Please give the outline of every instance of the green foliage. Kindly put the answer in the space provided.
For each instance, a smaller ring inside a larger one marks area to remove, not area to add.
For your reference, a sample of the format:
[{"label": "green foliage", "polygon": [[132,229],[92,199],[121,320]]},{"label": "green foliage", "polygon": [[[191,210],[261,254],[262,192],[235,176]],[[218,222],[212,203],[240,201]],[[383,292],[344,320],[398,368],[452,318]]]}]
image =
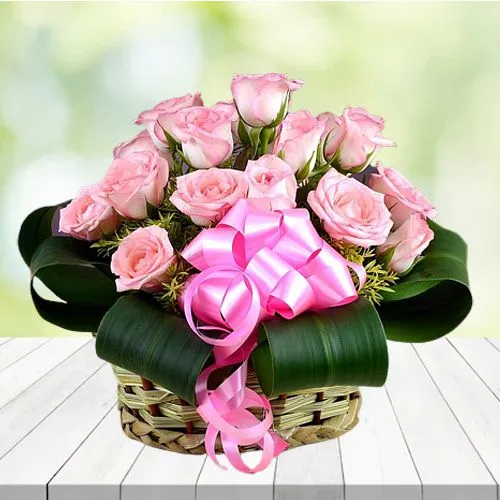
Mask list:
[{"label": "green foliage", "polygon": [[[349,261],[364,266],[367,276],[365,286],[361,289],[359,294],[368,299],[373,305],[380,305],[384,297],[383,293],[391,293],[393,287],[398,279],[398,275],[386,267],[383,263],[378,261],[373,248],[366,249],[358,246],[340,241],[331,240],[331,245],[342,255]],[[353,279],[357,286],[359,282],[356,274],[352,273]]]},{"label": "green foliage", "polygon": [[262,388],[266,395],[276,395],[293,391],[338,385],[354,385],[381,386],[385,381],[388,368],[388,356],[385,332],[375,307],[366,299],[360,298],[350,304],[317,312],[307,312],[290,320],[278,317],[262,323],[260,329],[260,342],[252,356],[252,361]]},{"label": "green foliage", "polygon": [[124,220],[114,234],[109,237],[100,240],[92,245],[98,252],[102,256],[109,257],[115,252],[122,241],[138,228],[151,226],[155,225],[168,231],[170,241],[176,250],[181,250],[199,233],[202,228],[193,224],[189,217],[181,213],[171,205],[167,199],[157,213],[157,217],[140,220]]},{"label": "green foliage", "polygon": [[162,307],[166,311],[177,314],[182,314],[179,308],[178,301],[185,285],[185,282],[192,273],[193,269],[185,260],[178,259],[178,261],[170,267],[168,271],[169,281],[162,283],[162,291],[155,294],[154,296],[157,301]]}]

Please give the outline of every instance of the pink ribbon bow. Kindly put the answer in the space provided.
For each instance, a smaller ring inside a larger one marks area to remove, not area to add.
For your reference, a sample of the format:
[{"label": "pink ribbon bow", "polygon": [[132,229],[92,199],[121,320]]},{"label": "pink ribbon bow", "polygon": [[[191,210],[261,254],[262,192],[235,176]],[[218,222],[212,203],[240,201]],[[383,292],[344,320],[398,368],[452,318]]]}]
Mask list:
[{"label": "pink ribbon bow", "polygon": [[[291,209],[273,212],[257,209],[246,200],[239,200],[215,228],[205,229],[183,250],[182,255],[191,265],[201,271],[190,280],[183,297],[185,315],[192,330],[203,340],[213,346],[215,363],[201,372],[196,385],[197,411],[207,424],[205,443],[207,453],[214,462],[219,465],[215,452],[216,440],[219,433],[224,452],[232,465],[241,472],[254,473],[262,470],[287,447],[286,442],[271,430],[273,420],[270,403],[266,398],[245,386],[249,357],[257,342],[256,326],[261,321],[278,314],[289,320],[307,310],[318,310],[350,303],[359,297],[348,269],[353,269],[358,276],[361,289],[367,276],[363,267],[348,261],[320,238],[310,220],[308,211],[304,209]],[[261,460],[254,469],[249,467],[242,461],[239,446],[258,445],[262,450]],[[221,368],[236,364],[241,365],[214,390],[208,390],[208,380],[211,374]],[[258,407],[264,409],[264,418],[260,421],[248,409]],[[222,332],[223,336],[213,337],[214,331]],[[213,334],[209,337],[202,332],[209,330]],[[194,315],[203,326],[197,326]]]}]

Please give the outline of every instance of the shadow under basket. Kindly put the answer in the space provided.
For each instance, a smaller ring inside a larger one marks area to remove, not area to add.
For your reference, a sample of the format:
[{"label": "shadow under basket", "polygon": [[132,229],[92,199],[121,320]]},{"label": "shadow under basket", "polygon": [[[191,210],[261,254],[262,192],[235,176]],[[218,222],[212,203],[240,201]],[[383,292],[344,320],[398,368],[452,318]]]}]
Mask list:
[{"label": "shadow under basket", "polygon": [[[205,424],[194,407],[169,391],[137,375],[119,367],[112,366],[118,382],[118,396],[122,427],[126,435],[147,445],[184,454],[205,454],[204,440]],[[326,388],[285,394],[270,399],[274,419],[273,430],[286,440],[290,448],[336,438],[352,429],[358,422],[358,415],[361,402],[360,393],[358,387],[337,386]],[[246,385],[262,394],[258,381],[254,373],[250,369]],[[242,451],[258,450],[257,446],[241,447]],[[217,452],[223,452],[219,440],[216,447]],[[256,410],[255,415],[262,417],[261,410]]]}]

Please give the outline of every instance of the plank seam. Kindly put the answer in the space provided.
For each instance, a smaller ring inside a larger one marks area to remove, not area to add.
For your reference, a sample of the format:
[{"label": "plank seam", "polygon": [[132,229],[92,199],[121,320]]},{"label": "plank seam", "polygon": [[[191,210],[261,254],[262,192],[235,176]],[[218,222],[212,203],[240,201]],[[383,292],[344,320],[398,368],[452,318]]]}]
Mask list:
[{"label": "plank seam", "polygon": [[147,445],[143,445],[140,451],[132,462],[130,466],[124,476],[120,482],[119,489],[119,499],[121,500],[122,498],[122,494],[123,484],[126,479],[135,465],[139,458],[141,456],[144,451]]},{"label": "plank seam", "polygon": [[104,366],[104,361],[101,366],[94,371],[65,398],[55,407],[29,431],[22,437],[10,448],[4,454],[0,456],[0,461],[11,452],[14,448],[18,446],[20,442],[30,435],[36,429],[51,415],[63,404],[91,378]]},{"label": "plank seam", "polygon": [[[88,339],[88,341],[73,352],[68,356],[62,360],[56,365],[38,378],[36,379],[30,384],[22,391],[11,399],[7,401],[1,406],[0,405],[0,410],[13,401],[18,398],[28,390],[35,384],[41,380],[48,375],[62,364],[75,355],[92,341],[92,339]],[[42,343],[39,347],[46,345],[46,343]],[[34,350],[27,354],[27,355],[33,352],[38,349],[34,349]]]},{"label": "plank seam", "polygon": [[53,338],[47,338],[46,340],[31,350],[27,352],[19,358],[4,367],[0,369],[0,373],[17,363],[23,359],[43,346],[54,340]]},{"label": "plank seam", "polygon": [[[453,343],[450,339],[446,339],[448,342],[452,347],[459,355],[472,370],[486,387],[493,396],[500,402],[500,398],[498,394],[494,391],[483,377],[479,374],[471,363]],[[497,350],[495,346],[492,344],[488,342],[495,350]],[[484,340],[488,341],[488,339]]]},{"label": "plank seam", "polygon": [[493,348],[499,352],[500,352],[500,348],[495,344],[488,338],[485,338],[485,339]]},{"label": "plank seam", "polygon": [[384,388],[388,397],[390,405],[394,415],[402,437],[410,457],[413,464],[418,478],[420,483],[420,496],[423,500],[423,484],[421,476],[416,463],[405,435],[400,421],[394,406],[392,399],[388,390],[385,385]]},{"label": "plank seam", "polygon": [[[205,456],[203,462],[202,466],[201,466],[195,482],[195,486],[194,490],[195,496],[195,500],[197,500],[198,496],[198,483],[202,473],[207,461],[207,456]],[[274,481],[273,483],[273,500],[274,500]]]},{"label": "plank seam", "polygon": [[344,468],[341,443],[341,438],[338,438],[337,441],[339,456],[341,472],[343,486],[342,484],[342,499],[345,500],[346,496],[346,485]]},{"label": "plank seam", "polygon": [[468,434],[451,406],[448,402],[440,388],[437,383],[433,378],[427,366],[421,357],[416,348],[412,343],[412,346],[418,358],[441,397],[457,422],[459,426],[475,451],[477,455],[485,467],[492,479],[496,487],[497,493],[497,499],[498,497],[498,484],[490,469],[479,452],[474,443]]},{"label": "plank seam", "polygon": [[70,454],[65,460],[64,462],[51,477],[45,486],[46,492],[46,500],[50,500],[49,495],[49,486],[52,482],[52,481],[73,456],[75,455],[85,442],[86,442],[96,429],[103,421],[114,408],[113,404],[110,409],[106,411],[104,415],[96,424],[91,430],[83,439],[80,443]]}]

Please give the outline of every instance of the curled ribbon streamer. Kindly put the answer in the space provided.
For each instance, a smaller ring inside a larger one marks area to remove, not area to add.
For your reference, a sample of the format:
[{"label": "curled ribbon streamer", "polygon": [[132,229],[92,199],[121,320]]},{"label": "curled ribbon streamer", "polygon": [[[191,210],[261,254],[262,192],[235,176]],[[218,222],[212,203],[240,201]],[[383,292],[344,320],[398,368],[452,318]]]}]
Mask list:
[{"label": "curled ribbon streamer", "polygon": [[[287,447],[287,443],[271,430],[273,420],[270,402],[265,397],[246,387],[248,360],[257,343],[256,328],[259,322],[278,314],[289,320],[307,310],[318,310],[343,305],[356,300],[358,294],[351,277],[349,267],[358,275],[360,289],[366,281],[366,272],[362,266],[347,261],[318,235],[305,209],[294,209],[271,212],[258,209],[245,200],[240,200],[226,215],[216,227],[204,230],[182,251],[182,256],[200,272],[191,279],[183,296],[185,316],[192,330],[204,341],[213,346],[215,363],[201,371],[196,384],[197,411],[207,424],[205,447],[210,458],[219,465],[215,451],[217,437],[220,436],[223,450],[232,466],[243,472],[254,473],[262,470]],[[261,460],[253,469],[243,463],[239,446],[257,445],[262,451]],[[208,380],[213,372],[234,365],[239,367],[215,389],[208,389]],[[260,421],[248,408],[262,408],[264,416]],[[205,330],[222,333],[217,338],[204,334]]]}]

